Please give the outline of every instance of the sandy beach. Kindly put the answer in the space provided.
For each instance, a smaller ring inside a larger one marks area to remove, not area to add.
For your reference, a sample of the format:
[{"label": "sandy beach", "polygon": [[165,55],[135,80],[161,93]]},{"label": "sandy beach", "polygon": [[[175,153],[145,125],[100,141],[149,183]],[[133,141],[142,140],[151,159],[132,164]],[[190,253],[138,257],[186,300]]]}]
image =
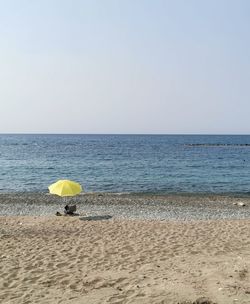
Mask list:
[{"label": "sandy beach", "polygon": [[[115,219],[100,221],[81,221],[79,217],[33,216],[1,216],[0,221],[0,240],[1,244],[0,267],[1,272],[0,283],[0,302],[10,304],[19,303],[150,303],[167,304],[176,303],[238,303],[245,304],[250,303],[250,219],[234,220],[198,220],[194,221],[148,220],[128,220]],[[199,299],[206,296],[207,301]]]}]

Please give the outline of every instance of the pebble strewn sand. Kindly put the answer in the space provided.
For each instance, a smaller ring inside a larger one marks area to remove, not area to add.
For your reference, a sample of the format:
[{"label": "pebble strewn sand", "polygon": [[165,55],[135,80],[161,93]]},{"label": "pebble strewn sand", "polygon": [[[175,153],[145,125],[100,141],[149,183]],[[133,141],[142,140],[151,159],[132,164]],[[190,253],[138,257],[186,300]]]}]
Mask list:
[{"label": "pebble strewn sand", "polygon": [[[58,211],[62,212],[66,202],[76,204],[79,212],[95,215],[110,214],[115,218],[124,219],[155,219],[188,220],[192,219],[196,220],[209,219],[243,219],[250,218],[250,197],[238,197],[215,195],[158,195],[106,194],[85,194],[70,198],[65,201],[62,197],[40,193],[13,193],[11,194],[0,194],[0,215],[31,215],[35,216],[40,215],[48,216],[54,214]],[[239,202],[244,203],[244,207],[233,205]]]},{"label": "pebble strewn sand", "polygon": [[200,297],[206,297],[212,302],[220,304],[233,303],[250,304],[250,220],[178,221],[136,220],[122,220],[114,219],[103,221],[94,221],[90,222],[82,221],[77,217],[60,217],[52,216],[48,217],[20,216],[12,217],[0,217],[0,303],[8,304],[41,303],[85,303],[94,304],[115,303],[168,304],[179,303],[186,304],[191,303]]}]

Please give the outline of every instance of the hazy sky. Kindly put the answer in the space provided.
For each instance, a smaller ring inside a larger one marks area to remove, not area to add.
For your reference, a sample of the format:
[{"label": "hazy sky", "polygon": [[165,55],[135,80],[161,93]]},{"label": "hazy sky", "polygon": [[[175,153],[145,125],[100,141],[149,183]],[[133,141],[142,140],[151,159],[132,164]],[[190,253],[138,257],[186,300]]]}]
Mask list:
[{"label": "hazy sky", "polygon": [[0,0],[0,132],[49,133],[241,133],[250,134],[250,0],[181,0],[164,1],[156,0],[88,0]]}]

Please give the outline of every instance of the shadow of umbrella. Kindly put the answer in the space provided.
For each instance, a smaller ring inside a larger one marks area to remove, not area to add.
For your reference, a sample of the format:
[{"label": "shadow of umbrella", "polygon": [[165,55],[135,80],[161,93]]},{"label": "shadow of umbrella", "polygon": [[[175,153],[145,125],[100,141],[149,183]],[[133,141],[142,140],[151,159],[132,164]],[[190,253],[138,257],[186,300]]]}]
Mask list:
[{"label": "shadow of umbrella", "polygon": [[93,221],[104,220],[108,220],[112,218],[112,216],[110,215],[97,215],[95,216],[87,216],[79,218],[80,220],[87,221]]}]

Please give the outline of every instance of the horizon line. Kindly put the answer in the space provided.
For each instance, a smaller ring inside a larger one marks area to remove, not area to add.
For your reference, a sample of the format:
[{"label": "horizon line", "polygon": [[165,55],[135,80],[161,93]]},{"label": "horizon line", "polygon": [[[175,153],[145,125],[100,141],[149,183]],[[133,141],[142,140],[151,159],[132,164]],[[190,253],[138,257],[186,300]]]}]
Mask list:
[{"label": "horizon line", "polygon": [[55,132],[50,133],[46,132],[36,132],[32,133],[26,132],[0,132],[0,135],[121,135],[119,136],[125,135],[129,135],[133,136],[143,135],[148,136],[146,135],[155,136],[165,136],[163,135],[172,136],[184,136],[184,135],[188,136],[192,135],[193,136],[240,136],[249,136],[250,134],[250,133],[67,133]]}]

